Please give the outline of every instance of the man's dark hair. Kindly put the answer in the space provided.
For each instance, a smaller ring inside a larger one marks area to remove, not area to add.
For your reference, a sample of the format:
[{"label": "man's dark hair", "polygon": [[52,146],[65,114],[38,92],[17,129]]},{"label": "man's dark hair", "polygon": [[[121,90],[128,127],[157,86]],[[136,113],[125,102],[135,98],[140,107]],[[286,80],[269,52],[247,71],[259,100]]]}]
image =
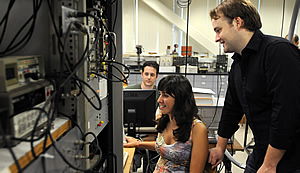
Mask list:
[{"label": "man's dark hair", "polygon": [[297,43],[299,40],[299,38],[297,34],[296,35],[295,33],[294,38],[295,43]]},{"label": "man's dark hair", "polygon": [[152,67],[156,69],[156,76],[159,72],[159,64],[158,66],[157,62],[153,61],[147,61],[143,64],[142,71],[143,72],[144,72],[144,68],[147,66],[148,66]]},{"label": "man's dark hair", "polygon": [[[297,34],[294,34],[293,38],[292,39],[296,44],[299,40],[299,38]],[[287,39],[288,39],[288,34],[284,37]]]},{"label": "man's dark hair", "polygon": [[232,22],[235,17],[239,17],[243,19],[244,23],[243,27],[248,30],[250,31],[254,31],[261,28],[262,26],[261,20],[257,10],[253,4],[250,1],[246,0],[225,0],[215,8],[213,9],[209,12],[211,19],[215,19],[216,20],[223,16],[225,16],[228,20],[229,24],[232,24]]}]

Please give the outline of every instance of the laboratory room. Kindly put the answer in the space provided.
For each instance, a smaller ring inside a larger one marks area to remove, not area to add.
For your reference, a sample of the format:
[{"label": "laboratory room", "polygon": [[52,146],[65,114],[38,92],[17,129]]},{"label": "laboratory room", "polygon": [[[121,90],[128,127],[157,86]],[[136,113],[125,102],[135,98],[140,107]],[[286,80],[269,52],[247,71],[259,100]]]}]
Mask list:
[{"label": "laboratory room", "polygon": [[0,3],[0,173],[49,173],[53,172],[122,173],[183,172],[231,173],[300,172],[299,156],[300,152],[300,78],[299,23],[298,25],[300,0],[122,0],[61,0],[57,1],[29,0],[18,1],[7,0]]}]

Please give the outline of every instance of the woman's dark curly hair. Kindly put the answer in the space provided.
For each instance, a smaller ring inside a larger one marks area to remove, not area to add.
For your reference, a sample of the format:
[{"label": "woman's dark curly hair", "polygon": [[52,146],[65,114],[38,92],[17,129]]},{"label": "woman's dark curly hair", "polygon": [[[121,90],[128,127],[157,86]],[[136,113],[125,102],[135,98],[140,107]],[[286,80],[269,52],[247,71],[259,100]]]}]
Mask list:
[{"label": "woman's dark curly hair", "polygon": [[[174,105],[172,112],[171,111],[172,118],[175,118],[176,124],[178,128],[172,132],[174,136],[176,141],[185,142],[189,139],[191,131],[192,123],[194,119],[201,119],[198,115],[198,109],[195,102],[194,96],[191,85],[187,78],[183,76],[176,75],[168,76],[163,78],[159,81],[158,88],[159,91],[165,92],[176,99]],[[162,133],[165,128],[170,120],[168,114],[163,114],[162,117],[157,120],[157,131]]]}]

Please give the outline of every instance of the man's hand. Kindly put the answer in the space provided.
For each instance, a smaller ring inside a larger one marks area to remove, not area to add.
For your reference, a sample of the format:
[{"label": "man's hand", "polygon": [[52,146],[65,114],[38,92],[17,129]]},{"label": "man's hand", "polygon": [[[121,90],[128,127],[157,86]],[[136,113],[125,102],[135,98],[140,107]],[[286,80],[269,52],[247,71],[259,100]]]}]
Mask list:
[{"label": "man's hand", "polygon": [[222,162],[224,156],[224,152],[223,149],[220,148],[220,147],[217,147],[209,149],[209,153],[208,164],[209,162],[212,166],[212,168],[214,168]]}]

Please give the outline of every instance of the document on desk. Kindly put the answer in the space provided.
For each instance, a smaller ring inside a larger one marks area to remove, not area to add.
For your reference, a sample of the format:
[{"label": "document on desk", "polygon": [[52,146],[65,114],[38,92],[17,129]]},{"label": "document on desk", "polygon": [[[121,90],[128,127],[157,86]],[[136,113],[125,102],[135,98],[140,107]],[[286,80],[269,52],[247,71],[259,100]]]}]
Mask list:
[{"label": "document on desk", "polygon": [[193,88],[194,97],[196,102],[196,105],[199,106],[212,106],[213,104],[213,94],[215,94],[211,89],[197,88]]},{"label": "document on desk", "polygon": [[212,95],[216,93],[210,89],[206,88],[199,88],[193,87],[192,89],[194,93],[205,94],[207,94]]},{"label": "document on desk", "polygon": [[123,169],[125,165],[129,154],[128,152],[124,152],[123,150]]}]

